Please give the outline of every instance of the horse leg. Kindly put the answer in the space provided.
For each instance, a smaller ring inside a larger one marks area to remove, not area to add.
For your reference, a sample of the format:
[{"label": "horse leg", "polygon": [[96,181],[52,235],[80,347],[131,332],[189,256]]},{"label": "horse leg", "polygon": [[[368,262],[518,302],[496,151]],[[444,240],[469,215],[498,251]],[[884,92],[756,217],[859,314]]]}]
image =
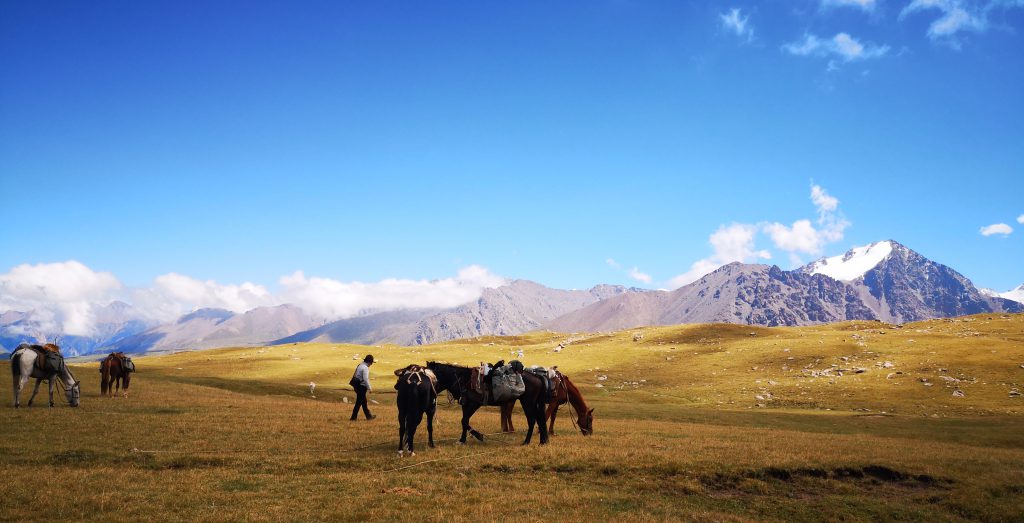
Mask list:
[{"label": "horse leg", "polygon": [[37,378],[37,380],[33,390],[33,392],[28,402],[28,406],[31,407],[33,406],[33,402],[38,392],[40,386],[42,382],[42,378]]},{"label": "horse leg", "polygon": [[554,430],[555,419],[556,419],[559,406],[559,403],[553,403],[548,406],[546,417],[549,419],[549,424],[548,433],[552,435],[555,433]]},{"label": "horse leg", "polygon": [[508,433],[515,432],[512,419],[512,416],[515,404],[514,400],[511,401],[501,406],[501,413],[502,431]]},{"label": "horse leg", "polygon": [[459,441],[462,445],[466,443],[467,433],[471,434],[479,441],[484,441],[484,436],[470,426],[469,421],[472,415],[479,409],[480,405],[469,402],[466,402],[463,406],[463,415],[462,424],[463,430],[462,435]]},{"label": "horse leg", "polygon": [[398,453],[399,457],[403,457],[405,439],[406,427],[406,418],[404,410],[402,407],[399,407],[398,417],[399,427],[399,436]]},{"label": "horse leg", "polygon": [[526,416],[528,424],[528,428],[527,433],[522,445],[528,445],[532,438],[536,417],[535,413],[533,409],[534,407],[532,403],[527,401],[524,394],[524,396],[520,398],[520,402]]},{"label": "horse leg", "polygon": [[433,437],[433,421],[436,410],[436,398],[432,398],[428,407],[426,411],[427,415],[428,444],[430,448],[435,448],[435,445]]},{"label": "horse leg", "polygon": [[418,407],[415,411],[411,413],[407,428],[408,438],[408,449],[411,456],[415,456],[414,445],[414,438],[417,427],[421,423],[423,415],[423,410]]},{"label": "horse leg", "polygon": [[543,393],[536,398],[536,412],[538,416],[538,429],[540,437],[540,444],[543,445],[548,444],[549,436],[543,415],[545,411],[545,406],[544,395]]},{"label": "horse leg", "polygon": [[28,376],[23,376],[18,374],[12,382],[14,395],[14,408],[20,408],[20,395],[23,389],[25,384],[29,380]]},{"label": "horse leg", "polygon": [[55,378],[52,377],[47,380],[48,385],[49,401],[49,407],[52,408],[54,407],[53,391],[54,387],[54,382],[53,384]]}]

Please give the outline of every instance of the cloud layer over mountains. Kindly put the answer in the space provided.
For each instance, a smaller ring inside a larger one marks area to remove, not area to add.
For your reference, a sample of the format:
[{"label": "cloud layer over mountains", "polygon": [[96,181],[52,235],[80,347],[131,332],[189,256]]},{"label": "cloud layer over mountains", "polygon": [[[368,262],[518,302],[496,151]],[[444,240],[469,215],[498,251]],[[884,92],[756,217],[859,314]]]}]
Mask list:
[{"label": "cloud layer over mountains", "polygon": [[331,319],[341,319],[372,311],[383,311],[407,308],[450,308],[477,299],[484,289],[502,286],[506,280],[475,264],[462,268],[455,276],[438,280],[386,279],[376,282],[345,282],[333,279],[307,276],[301,271],[279,278],[279,290],[273,292],[262,285],[247,282],[239,284],[222,284],[212,280],[202,281],[176,272],[158,276],[148,288],[127,288],[114,274],[94,270],[75,260],[63,262],[19,265],[0,276],[0,311],[33,311],[33,317],[43,330],[82,336],[93,335],[100,309],[114,301],[128,302],[141,318],[155,322],[169,321],[198,308],[217,308],[239,313],[263,306],[293,304],[312,314]]}]

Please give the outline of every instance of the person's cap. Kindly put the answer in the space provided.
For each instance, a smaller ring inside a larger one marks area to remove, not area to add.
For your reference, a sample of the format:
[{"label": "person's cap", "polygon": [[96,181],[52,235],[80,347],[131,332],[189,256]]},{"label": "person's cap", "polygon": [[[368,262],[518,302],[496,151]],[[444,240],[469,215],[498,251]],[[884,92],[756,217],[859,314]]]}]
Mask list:
[{"label": "person's cap", "polygon": [[364,362],[372,364],[374,361],[374,359],[372,355],[368,355],[364,357]]}]

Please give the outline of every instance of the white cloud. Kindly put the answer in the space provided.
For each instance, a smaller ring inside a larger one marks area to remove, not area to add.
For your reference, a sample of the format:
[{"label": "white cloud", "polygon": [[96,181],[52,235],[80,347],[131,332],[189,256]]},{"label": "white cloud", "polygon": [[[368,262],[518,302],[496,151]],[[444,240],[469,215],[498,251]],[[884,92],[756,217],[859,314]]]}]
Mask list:
[{"label": "white cloud", "polygon": [[150,287],[126,289],[112,273],[94,271],[76,260],[59,263],[18,266],[0,277],[0,312],[12,310],[32,313],[32,318],[44,332],[77,335],[94,334],[99,310],[116,299],[130,302],[138,317],[158,321],[169,321],[185,313],[201,308],[221,308],[236,312],[244,312],[257,307],[291,303],[309,312],[333,319],[349,317],[365,312],[413,308],[444,308],[457,306],[478,298],[484,288],[500,286],[507,281],[474,264],[459,270],[455,277],[435,280],[387,279],[372,283],[344,282],[328,278],[310,277],[299,271],[280,279],[281,291],[273,294],[264,286],[248,282],[237,284],[223,284],[210,280],[204,281],[174,272],[156,277]]},{"label": "white cloud", "polygon": [[985,226],[980,228],[980,233],[984,236],[989,236],[997,234],[1000,234],[1005,236],[1011,234],[1013,231],[1012,227],[1004,223],[997,223],[991,225]]},{"label": "white cloud", "polygon": [[36,310],[34,318],[44,330],[55,331],[61,326],[64,333],[75,335],[90,335],[93,331],[96,309],[112,300],[123,286],[111,273],[94,271],[77,260],[57,263],[24,264],[15,267],[5,274],[0,275],[0,311],[14,310],[23,311]]},{"label": "white cloud", "polygon": [[755,237],[758,230],[756,225],[734,223],[728,226],[720,226],[718,230],[709,237],[709,241],[715,253],[710,257],[694,262],[688,271],[671,279],[670,283],[674,289],[692,282],[726,264],[733,262],[749,262],[758,259],[771,259],[771,254],[765,250],[757,250],[755,244]]},{"label": "white cloud", "polygon": [[606,260],[606,264],[610,267],[617,270],[621,269],[621,265],[615,260],[611,258],[607,258]]},{"label": "white cloud", "polygon": [[749,25],[749,16],[742,16],[740,8],[731,8],[728,13],[722,13],[719,15],[721,20],[722,26],[728,30],[734,32],[736,35],[749,41],[753,40],[753,27]]},{"label": "white cloud", "polygon": [[992,2],[984,10],[959,0],[914,0],[903,9],[898,17],[902,20],[907,16],[915,13],[936,10],[942,14],[930,24],[927,34],[933,40],[943,39],[955,47],[959,47],[959,42],[953,37],[958,33],[964,31],[985,32],[988,26],[987,19],[987,11],[991,8],[996,6],[999,2]]},{"label": "white cloud", "polygon": [[[890,50],[888,45],[876,45],[871,43],[863,44],[847,33],[841,32],[830,39],[824,40],[812,34],[806,34],[802,41],[792,42],[781,46],[784,51],[797,56],[813,56],[828,57],[833,56],[838,57],[843,63],[848,62],[879,58],[885,55]],[[834,61],[830,61],[830,70],[838,67]]]},{"label": "white cloud", "polygon": [[645,284],[650,284],[652,281],[652,277],[649,275],[640,271],[637,267],[633,267],[633,268],[629,270],[629,276],[633,279],[637,281],[641,282]]},{"label": "white cloud", "polygon": [[163,321],[169,320],[198,308],[219,308],[238,313],[247,311],[257,307],[277,305],[282,303],[263,286],[248,282],[237,285],[218,283],[212,280],[202,281],[175,272],[156,277],[151,288],[137,289],[130,300],[143,313],[150,318]]},{"label": "white cloud", "polygon": [[777,222],[763,223],[756,225],[735,223],[728,226],[721,226],[709,239],[714,252],[712,256],[694,262],[688,271],[671,279],[670,284],[675,288],[688,284],[728,263],[737,261],[746,263],[762,259],[771,259],[771,252],[755,248],[757,232],[768,234],[775,247],[788,253],[790,265],[798,266],[802,263],[798,253],[820,255],[825,245],[842,240],[845,230],[850,224],[839,212],[839,200],[820,186],[812,184],[810,197],[819,216],[814,224],[810,219],[799,219],[789,226]]},{"label": "white cloud", "polygon": [[838,207],[839,201],[838,199],[828,194],[826,190],[817,185],[812,185],[811,194],[811,199],[817,209],[819,216],[835,211]]},{"label": "white cloud", "polygon": [[820,5],[824,8],[837,7],[856,7],[869,12],[873,11],[876,5],[876,0],[822,0]]},{"label": "white cloud", "polygon": [[763,230],[770,235],[776,247],[791,254],[800,253],[815,255],[820,255],[825,245],[839,241],[843,238],[845,229],[851,224],[838,213],[839,200],[828,194],[825,189],[817,185],[812,185],[810,197],[812,202],[815,206],[818,216],[816,228],[808,219],[797,220],[790,227],[777,222],[764,225]]},{"label": "white cloud", "polygon": [[330,318],[345,318],[368,312],[409,308],[445,308],[458,306],[478,298],[484,288],[499,287],[507,281],[484,268],[474,265],[459,270],[457,277],[435,280],[387,279],[375,283],[345,282],[327,278],[307,277],[301,270],[280,279],[282,302],[295,304],[308,311]]},{"label": "white cloud", "polygon": [[808,219],[795,221],[791,228],[779,223],[772,223],[765,226],[765,230],[771,237],[777,248],[788,252],[801,252],[809,254],[817,254],[821,252],[822,237]]},{"label": "white cloud", "polygon": [[1016,221],[1021,224],[1024,224],[1024,214],[1020,214],[1022,215],[1018,216]]}]

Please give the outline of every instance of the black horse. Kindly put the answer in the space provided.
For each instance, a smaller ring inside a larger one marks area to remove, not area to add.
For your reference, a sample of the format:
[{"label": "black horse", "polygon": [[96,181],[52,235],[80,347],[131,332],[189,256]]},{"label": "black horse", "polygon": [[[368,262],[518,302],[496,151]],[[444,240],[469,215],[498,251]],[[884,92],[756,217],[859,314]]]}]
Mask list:
[{"label": "black horse", "polygon": [[[472,368],[434,362],[427,362],[427,368],[434,372],[437,377],[437,392],[447,390],[462,404],[462,434],[459,442],[465,444],[467,440],[467,433],[472,434],[478,441],[484,441],[484,436],[470,426],[469,421],[473,414],[484,405],[484,398],[478,393],[469,389]],[[535,425],[538,429],[542,446],[548,442],[548,434],[545,422],[545,411],[548,400],[548,394],[541,379],[529,372],[521,373],[525,386],[525,392],[519,399],[527,419],[529,426],[523,445],[528,445],[531,441]]]},{"label": "black horse", "polygon": [[432,372],[423,367],[416,365],[411,365],[405,368],[394,371],[398,379],[396,384],[399,427],[399,443],[398,452],[401,457],[406,449],[411,456],[415,456],[413,445],[414,436],[417,428],[422,420],[423,414],[427,413],[428,446],[434,449],[433,430],[433,420],[436,410],[436,393],[433,382]]}]

